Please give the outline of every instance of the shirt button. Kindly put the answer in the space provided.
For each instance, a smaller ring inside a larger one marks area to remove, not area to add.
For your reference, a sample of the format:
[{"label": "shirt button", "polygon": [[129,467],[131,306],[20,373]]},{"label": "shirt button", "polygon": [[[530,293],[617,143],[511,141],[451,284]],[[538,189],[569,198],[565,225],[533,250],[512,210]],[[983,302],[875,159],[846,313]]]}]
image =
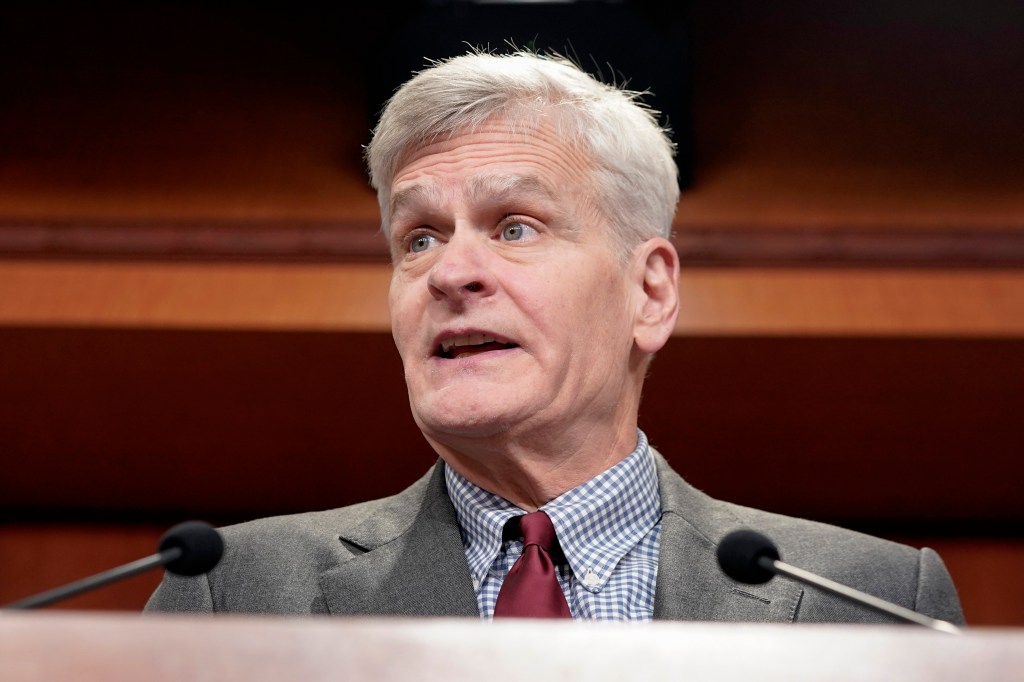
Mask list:
[{"label": "shirt button", "polygon": [[584,576],[583,581],[585,586],[592,588],[596,588],[600,584],[601,580],[599,576],[595,572],[588,570]]}]

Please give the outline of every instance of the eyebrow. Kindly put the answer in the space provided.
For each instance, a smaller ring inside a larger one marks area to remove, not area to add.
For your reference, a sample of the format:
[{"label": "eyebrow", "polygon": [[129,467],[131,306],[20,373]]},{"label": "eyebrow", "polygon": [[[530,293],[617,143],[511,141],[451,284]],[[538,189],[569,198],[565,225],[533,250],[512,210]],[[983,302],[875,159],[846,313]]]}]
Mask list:
[{"label": "eyebrow", "polygon": [[393,194],[390,203],[390,216],[392,220],[398,214],[412,206],[415,206],[422,203],[430,203],[430,198],[440,198],[440,190],[432,185],[414,185],[414,186],[403,189]]},{"label": "eyebrow", "polygon": [[543,198],[552,201],[556,200],[555,194],[551,186],[536,175],[528,174],[526,175],[487,175],[470,178],[468,185],[468,192],[471,198],[476,200],[483,196],[503,201],[522,195],[539,195]]},{"label": "eyebrow", "polygon": [[[568,219],[564,198],[560,198],[550,184],[539,176],[533,174],[489,175],[470,178],[468,189],[471,199],[476,200],[481,194],[500,204],[513,205],[526,201],[538,199],[551,205],[543,207],[542,212],[546,214],[545,223],[562,225],[566,235],[578,235],[579,226],[575,220]],[[539,209],[535,204],[528,204],[517,209],[531,213]]]},{"label": "eyebrow", "polygon": [[[470,178],[467,183],[467,193],[472,201],[478,201],[485,198],[502,203],[517,197],[534,195],[553,202],[557,200],[554,192],[550,185],[536,175],[514,175],[484,175]],[[438,186],[430,184],[419,184],[400,190],[392,195],[390,212],[392,218],[404,211],[422,204],[440,203],[442,191]]]}]

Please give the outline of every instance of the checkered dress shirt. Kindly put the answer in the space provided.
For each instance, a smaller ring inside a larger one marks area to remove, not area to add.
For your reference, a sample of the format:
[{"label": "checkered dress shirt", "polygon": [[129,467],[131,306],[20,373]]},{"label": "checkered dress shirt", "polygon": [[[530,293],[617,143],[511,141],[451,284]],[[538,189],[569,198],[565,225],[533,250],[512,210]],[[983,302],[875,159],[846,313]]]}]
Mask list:
[{"label": "checkered dress shirt", "polygon": [[[638,446],[628,457],[596,477],[552,500],[540,508],[551,517],[565,561],[556,567],[560,584],[574,619],[648,621],[652,619],[661,525],[661,510],[657,473],[645,434],[638,430]],[[446,484],[460,523],[467,561],[476,591],[481,617],[491,620],[501,583],[522,552],[522,540],[502,540],[505,521],[525,512],[511,503],[472,484],[449,467],[445,467]]]}]

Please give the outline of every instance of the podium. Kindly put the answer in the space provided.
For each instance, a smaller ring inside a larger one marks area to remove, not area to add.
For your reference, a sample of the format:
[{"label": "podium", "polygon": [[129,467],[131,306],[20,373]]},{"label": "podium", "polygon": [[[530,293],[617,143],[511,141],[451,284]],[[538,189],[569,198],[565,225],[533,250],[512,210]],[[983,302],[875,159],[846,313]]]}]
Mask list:
[{"label": "podium", "polygon": [[532,673],[538,679],[595,681],[649,680],[726,681],[805,680],[1004,680],[1024,678],[1024,629],[969,629],[959,636],[909,626],[728,624],[724,623],[617,623],[447,619],[352,618],[214,615],[146,615],[85,612],[0,612],[0,681],[13,682],[48,680],[158,681],[205,680],[402,682],[412,680],[456,682],[462,680],[520,679]]}]

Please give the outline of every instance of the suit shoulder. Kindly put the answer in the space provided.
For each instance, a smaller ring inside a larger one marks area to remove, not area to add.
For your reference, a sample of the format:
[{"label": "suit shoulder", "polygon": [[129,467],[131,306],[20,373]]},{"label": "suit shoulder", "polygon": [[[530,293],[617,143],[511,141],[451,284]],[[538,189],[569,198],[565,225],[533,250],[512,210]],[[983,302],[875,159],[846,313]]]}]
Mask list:
[{"label": "suit shoulder", "polygon": [[365,550],[363,540],[368,536],[378,539],[396,536],[405,530],[413,521],[424,503],[426,490],[433,473],[429,473],[399,494],[332,509],[264,517],[220,528],[227,548],[233,552],[257,553],[263,556],[268,552],[294,555],[297,550],[340,545],[339,538],[350,543],[350,549]]},{"label": "suit shoulder", "polygon": [[303,614],[328,612],[319,582],[320,576],[372,548],[373,543],[383,544],[391,541],[411,524],[432,492],[436,498],[436,473],[429,473],[398,495],[329,510],[265,517],[219,528],[226,546],[221,561],[207,575],[189,578],[168,574],[150,602],[148,610]]},{"label": "suit shoulder", "polygon": [[744,527],[763,533],[775,542],[784,560],[800,567],[838,579],[844,575],[861,573],[878,575],[878,570],[894,570],[902,574],[916,573],[920,552],[912,547],[826,523],[775,513],[716,499],[695,488],[684,480],[658,454],[663,509],[676,514],[692,527],[710,547],[716,546],[729,531]]},{"label": "suit shoulder", "polygon": [[[883,599],[953,623],[963,623],[964,619],[956,589],[942,559],[930,548],[921,549],[864,533],[824,523],[786,516],[732,505],[749,526],[764,533],[776,543],[783,561]],[[801,619],[827,621],[841,618],[839,612],[850,609],[848,604],[837,605],[818,591],[812,590],[806,593],[801,609]]]},{"label": "suit shoulder", "polygon": [[826,523],[764,511],[723,502],[733,508],[737,517],[746,525],[765,534],[776,543],[784,560],[812,571],[816,568],[833,570],[844,565],[868,564],[877,568],[884,564],[916,568],[920,551],[907,545],[854,530]]}]

